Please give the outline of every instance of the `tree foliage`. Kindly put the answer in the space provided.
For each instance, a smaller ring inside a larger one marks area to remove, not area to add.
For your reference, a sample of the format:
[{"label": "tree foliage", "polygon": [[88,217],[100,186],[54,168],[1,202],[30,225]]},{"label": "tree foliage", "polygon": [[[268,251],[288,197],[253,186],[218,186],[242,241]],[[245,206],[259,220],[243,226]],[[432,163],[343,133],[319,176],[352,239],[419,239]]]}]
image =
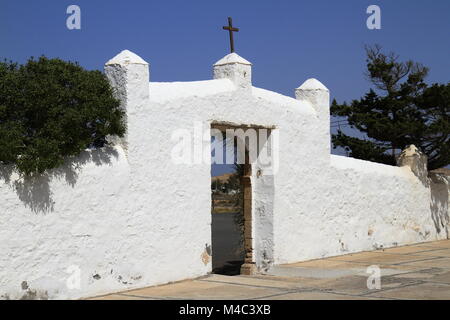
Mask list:
[{"label": "tree foliage", "polygon": [[38,174],[61,165],[66,157],[75,156],[87,148],[104,146],[108,135],[124,136],[125,126],[123,120],[124,112],[120,109],[118,100],[113,97],[113,91],[103,73],[99,71],[87,71],[75,63],[42,57],[36,60],[31,57],[25,65],[9,62],[0,62],[0,164],[13,164],[19,172],[26,175]]},{"label": "tree foliage", "polygon": [[428,157],[428,169],[435,169],[448,165],[450,161],[450,83],[427,85],[424,80],[428,73],[428,69],[422,65],[411,61],[401,62],[395,54],[384,54],[380,46],[366,47],[367,57],[367,71],[366,75],[374,87],[361,99],[352,101],[349,105],[347,103],[339,104],[334,100],[331,107],[331,115],[345,117],[351,127],[357,129],[365,135],[365,139],[347,135],[341,130],[331,137],[334,147],[344,147],[352,157],[393,165],[396,163],[396,154],[412,143],[422,150]]}]

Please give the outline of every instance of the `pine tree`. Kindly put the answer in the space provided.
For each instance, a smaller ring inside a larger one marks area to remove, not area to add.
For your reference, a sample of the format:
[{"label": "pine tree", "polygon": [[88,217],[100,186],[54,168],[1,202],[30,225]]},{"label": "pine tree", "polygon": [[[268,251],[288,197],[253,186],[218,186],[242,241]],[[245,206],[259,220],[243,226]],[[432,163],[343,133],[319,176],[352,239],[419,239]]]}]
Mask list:
[{"label": "pine tree", "polygon": [[367,138],[360,138],[347,135],[341,130],[331,137],[334,148],[342,147],[348,151],[350,156],[361,159],[393,165],[396,163],[396,157],[401,150],[411,144],[415,145],[428,156],[428,166],[429,170],[447,166],[450,162],[450,83],[427,85],[424,80],[428,73],[428,69],[422,65],[412,61],[400,62],[397,55],[391,53],[387,55],[383,53],[379,45],[371,47],[366,47],[367,57],[367,71],[366,75],[374,87],[361,99],[352,101],[349,105],[347,103],[339,104],[334,99],[331,108],[331,115],[346,118],[349,126],[358,130]]}]

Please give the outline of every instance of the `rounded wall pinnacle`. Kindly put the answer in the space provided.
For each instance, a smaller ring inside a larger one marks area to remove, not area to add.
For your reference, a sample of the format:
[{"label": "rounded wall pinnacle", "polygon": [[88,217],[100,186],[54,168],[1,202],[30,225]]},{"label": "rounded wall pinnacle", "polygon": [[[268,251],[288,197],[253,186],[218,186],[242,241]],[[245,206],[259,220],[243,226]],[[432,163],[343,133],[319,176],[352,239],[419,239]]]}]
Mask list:
[{"label": "rounded wall pinnacle", "polygon": [[314,78],[311,78],[307,80],[296,90],[320,90],[329,91],[320,81]]},{"label": "rounded wall pinnacle", "polygon": [[105,65],[113,65],[115,64],[120,65],[135,64],[139,64],[148,65],[148,63],[140,57],[134,53],[128,50],[124,50],[108,61]]},{"label": "rounded wall pinnacle", "polygon": [[236,63],[246,65],[252,65],[251,63],[234,52],[227,55],[215,63],[214,66],[218,66],[230,64],[234,64]]}]

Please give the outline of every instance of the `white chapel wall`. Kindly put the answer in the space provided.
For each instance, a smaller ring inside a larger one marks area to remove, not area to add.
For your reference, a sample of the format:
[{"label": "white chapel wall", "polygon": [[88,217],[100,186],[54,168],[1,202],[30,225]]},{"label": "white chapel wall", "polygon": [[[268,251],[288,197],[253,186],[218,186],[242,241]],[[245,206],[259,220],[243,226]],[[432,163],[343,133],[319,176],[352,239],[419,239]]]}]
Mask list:
[{"label": "white chapel wall", "polygon": [[[128,133],[114,148],[87,152],[67,162],[79,165],[75,173],[69,166],[56,169],[32,183],[21,181],[2,166],[0,186],[0,296],[4,298],[77,298],[197,277],[211,272],[211,168],[209,163],[193,159],[188,163],[173,163],[173,132],[184,128],[194,138],[196,125],[205,136],[202,146],[208,156],[210,145],[210,125],[215,121],[275,128],[279,136],[278,168],[275,175],[263,168],[257,176],[257,166],[252,171],[255,262],[263,271],[272,265],[417,242],[444,239],[448,223],[448,188],[425,186],[408,167],[395,167],[330,155],[329,132],[329,91],[317,81],[308,81],[296,91],[296,99],[251,86],[251,64],[238,56],[227,57],[224,70],[221,63],[215,66],[215,80],[163,83],[151,82],[148,63],[127,50],[107,63],[106,71],[127,113]],[[80,268],[81,282],[80,289],[68,288],[67,281],[73,273],[72,265]],[[437,231],[436,220],[444,227]],[[430,191],[436,189],[434,199]]]}]

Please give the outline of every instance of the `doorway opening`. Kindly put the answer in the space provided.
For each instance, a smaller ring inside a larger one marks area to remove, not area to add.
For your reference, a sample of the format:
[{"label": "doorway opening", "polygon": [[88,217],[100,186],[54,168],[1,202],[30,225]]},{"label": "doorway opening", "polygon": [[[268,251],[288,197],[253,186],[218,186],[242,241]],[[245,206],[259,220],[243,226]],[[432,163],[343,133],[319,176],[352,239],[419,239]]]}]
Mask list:
[{"label": "doorway opening", "polygon": [[[211,171],[211,205],[212,223],[211,227],[212,233],[212,272],[217,274],[232,275],[238,275],[245,260],[245,225],[244,212],[245,196],[244,177],[248,176],[250,164],[238,164],[234,157],[233,163],[215,163],[212,160]],[[212,137],[212,157],[217,156],[222,150],[225,157],[230,150],[230,142],[225,139],[218,139],[217,135]],[[232,148],[237,148],[234,142]]]},{"label": "doorway opening", "polygon": [[211,127],[211,193],[212,223],[211,227],[212,259],[212,273],[231,275],[243,274],[248,275],[254,274],[261,270],[266,270],[273,264],[273,214],[274,192],[274,175],[278,167],[278,130],[274,127],[251,125],[236,125],[225,122],[212,122]]},{"label": "doorway opening", "polygon": [[253,272],[255,264],[253,260],[252,213],[252,187],[251,183],[252,163],[256,157],[252,157],[252,148],[257,149],[258,138],[254,135],[246,136],[249,132],[254,134],[254,128],[228,125],[211,124],[211,205],[212,223],[211,227],[212,257],[212,273],[230,275],[249,274]]}]

